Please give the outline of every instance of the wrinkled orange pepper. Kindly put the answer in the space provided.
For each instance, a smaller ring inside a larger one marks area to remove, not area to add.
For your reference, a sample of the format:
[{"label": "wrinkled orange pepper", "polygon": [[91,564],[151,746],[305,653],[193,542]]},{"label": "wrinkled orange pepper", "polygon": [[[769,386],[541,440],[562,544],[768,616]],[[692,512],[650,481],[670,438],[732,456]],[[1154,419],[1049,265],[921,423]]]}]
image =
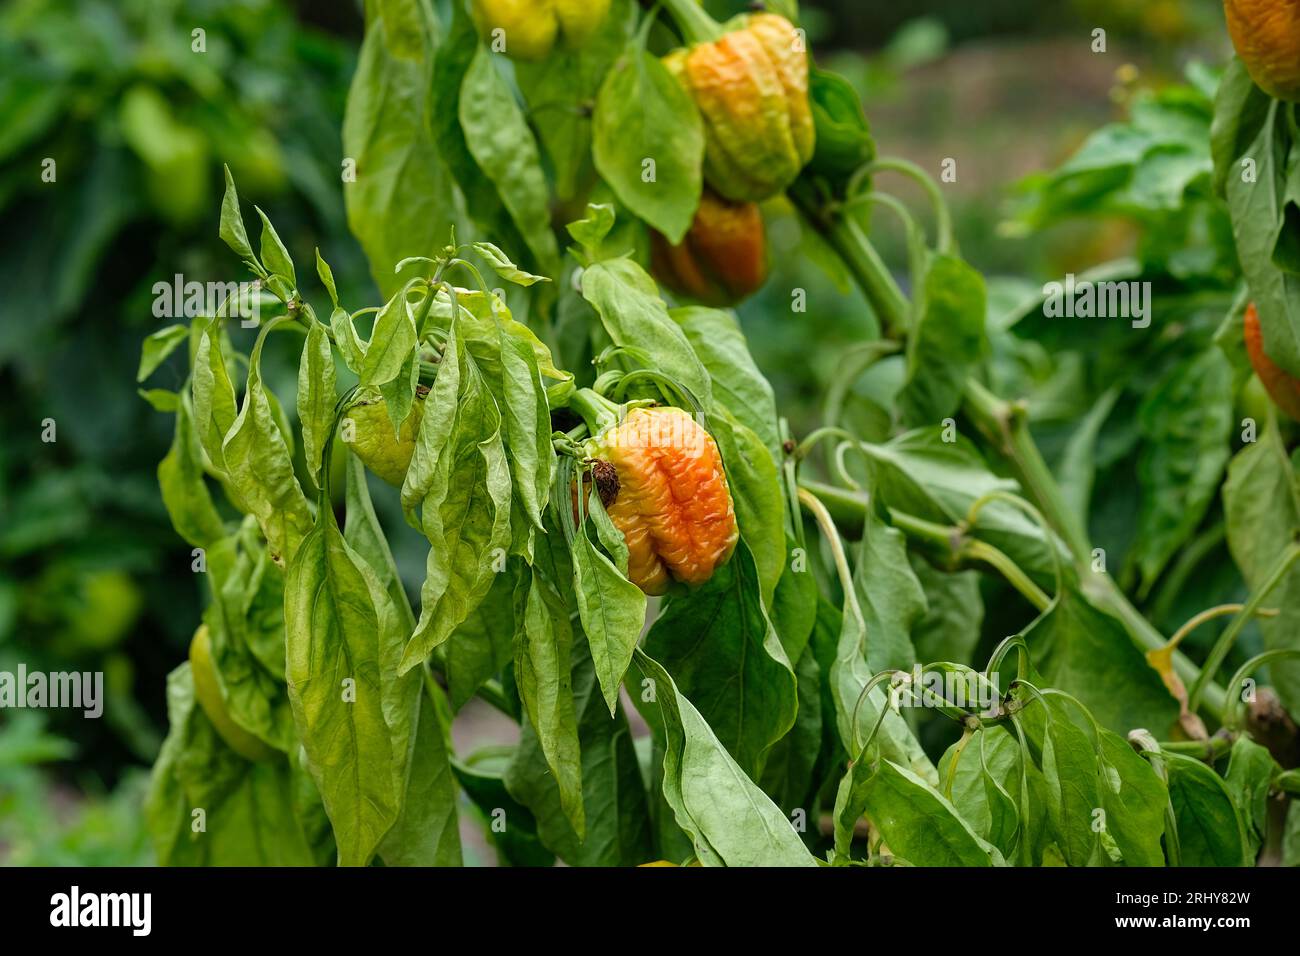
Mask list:
[{"label": "wrinkled orange pepper", "polygon": [[711,435],[689,414],[678,407],[635,407],[620,421],[602,431],[586,445],[589,457],[612,466],[617,479],[611,498],[609,482],[596,473],[597,486],[612,522],[623,535],[629,552],[628,578],[649,595],[664,594],[673,580],[692,586],[704,583],[730,558],[739,537],[734,507],[720,453]]},{"label": "wrinkled orange pepper", "polygon": [[674,291],[711,306],[732,306],[761,287],[767,276],[768,267],[766,238],[762,216],[756,203],[730,203],[706,188],[691,227],[681,244],[673,245],[658,231],[651,232],[652,271],[657,279]]},{"label": "wrinkled orange pepper", "polygon": [[1251,303],[1245,311],[1244,332],[1246,348],[1251,364],[1268,394],[1279,408],[1292,418],[1300,422],[1300,381],[1286,372],[1268,357],[1264,349],[1263,332],[1255,304]]},{"label": "wrinkled orange pepper", "polygon": [[1292,102],[1300,101],[1300,0],[1225,0],[1224,5],[1228,28],[1235,48],[1255,83],[1272,96]]}]

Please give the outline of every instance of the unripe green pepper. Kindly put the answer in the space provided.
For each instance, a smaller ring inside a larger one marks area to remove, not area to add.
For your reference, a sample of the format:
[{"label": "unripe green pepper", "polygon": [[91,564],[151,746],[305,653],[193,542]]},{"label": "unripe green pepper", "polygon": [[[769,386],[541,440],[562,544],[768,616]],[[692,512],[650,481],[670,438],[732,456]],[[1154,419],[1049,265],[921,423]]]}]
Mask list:
[{"label": "unripe green pepper", "polygon": [[568,48],[575,49],[583,46],[603,23],[609,12],[610,0],[472,0],[472,14],[481,32],[491,41],[495,30],[501,30],[506,56],[524,61],[542,60],[550,54],[558,39]]},{"label": "unripe green pepper", "polygon": [[351,421],[350,432],[343,432],[352,450],[369,469],[389,484],[402,486],[411,461],[428,391],[426,386],[417,386],[416,399],[398,434],[394,434],[385,399],[360,402],[348,410],[345,421]]},{"label": "unripe green pepper", "polygon": [[256,762],[269,760],[278,752],[259,738],[236,723],[230,715],[224,700],[212,656],[210,634],[207,624],[202,624],[196,631],[192,639],[189,655],[196,699],[219,735],[231,749],[244,758]]},{"label": "unripe green pepper", "polygon": [[704,304],[717,307],[734,305],[760,288],[767,276],[768,264],[766,239],[762,215],[755,203],[731,203],[706,188],[691,227],[680,244],[673,245],[658,231],[651,232],[651,260],[654,277],[674,291]]},{"label": "unripe green pepper", "polygon": [[739,17],[727,24],[720,38],[674,51],[663,60],[693,99],[703,116],[706,137],[704,176],[709,185],[723,197],[737,202],[766,200],[787,188],[814,154],[815,134],[808,96],[808,61],[801,34],[782,16],[764,13]]}]

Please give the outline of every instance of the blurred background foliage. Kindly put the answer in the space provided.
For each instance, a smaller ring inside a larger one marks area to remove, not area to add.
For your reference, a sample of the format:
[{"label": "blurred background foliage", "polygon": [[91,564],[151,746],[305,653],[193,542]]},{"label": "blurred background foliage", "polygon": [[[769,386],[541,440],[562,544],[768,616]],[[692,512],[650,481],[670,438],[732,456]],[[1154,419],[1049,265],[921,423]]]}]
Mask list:
[{"label": "blurred background foliage", "polygon": [[[8,227],[0,239],[0,669],[104,671],[107,701],[100,721],[66,711],[0,711],[0,863],[137,864],[151,861],[138,807],[146,774],[165,728],[164,677],[184,654],[203,596],[186,546],[171,530],[157,493],[155,470],[171,439],[169,422],[132,392],[141,338],[169,321],[152,315],[155,281],[241,279],[216,234],[222,163],[229,163],[243,196],[266,209],[299,263],[318,245],[349,304],[376,300],[362,255],[347,231],[340,190],[340,123],[362,28],[360,4],[273,0],[9,0],[0,13],[0,211]],[[1209,96],[1214,75],[1189,63],[1223,64],[1229,53],[1219,0],[914,0],[905,4],[805,0],[802,15],[820,61],[858,86],[882,150],[937,172],[945,157],[957,159],[957,180],[946,185],[963,253],[989,275],[998,372],[1009,391],[1032,396],[1044,444],[1059,456],[1070,452],[1080,419],[1107,402],[1086,480],[1098,490],[1093,533],[1132,566],[1133,588],[1147,591],[1159,627],[1187,617],[1178,599],[1194,581],[1198,608],[1237,587],[1210,504],[1198,531],[1199,560],[1151,575],[1128,551],[1142,496],[1133,450],[1141,427],[1160,430],[1143,401],[1213,334],[1230,297],[1236,269],[1223,217],[1207,188]],[[797,434],[810,429],[843,347],[875,333],[863,301],[812,263],[789,209],[775,202],[766,211],[774,265],[773,281],[739,311],[751,344]],[[1160,326],[1174,330],[1144,344],[1058,340],[1026,318],[1044,281],[1115,259],[1162,286]],[[888,390],[897,371],[886,361],[855,388],[856,411],[871,434],[874,390]],[[905,263],[901,233],[883,218],[874,235],[891,263]],[[272,386],[293,380],[295,356],[267,356]],[[808,290],[809,314],[791,314],[790,289]],[[1006,625],[990,604],[985,630],[1000,637]],[[1092,30],[1107,30],[1107,53],[1092,52]],[[44,420],[53,419],[58,441],[41,441]],[[164,367],[153,386],[178,386]],[[744,6],[709,1],[716,14]],[[54,182],[41,178],[52,159]]]}]

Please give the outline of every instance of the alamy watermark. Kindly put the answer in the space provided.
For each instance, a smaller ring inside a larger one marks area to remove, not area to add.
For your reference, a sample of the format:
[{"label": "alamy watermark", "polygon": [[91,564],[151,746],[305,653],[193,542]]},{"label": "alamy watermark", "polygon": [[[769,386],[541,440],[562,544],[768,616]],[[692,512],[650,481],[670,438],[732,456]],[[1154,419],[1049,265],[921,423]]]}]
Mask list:
[{"label": "alamy watermark", "polygon": [[1129,318],[1134,329],[1145,329],[1151,324],[1151,283],[1147,281],[1104,281],[1078,280],[1073,273],[1068,273],[1064,282],[1048,282],[1043,287],[1043,314],[1049,318]]},{"label": "alamy watermark", "polygon": [[30,708],[81,709],[86,718],[98,719],[103,713],[103,672],[28,672],[25,664],[19,664],[16,671],[0,671],[0,710]]},{"label": "alamy watermark", "polygon": [[160,280],[153,285],[154,302],[152,311],[155,318],[200,318],[220,315],[240,319],[241,327],[252,328],[260,325],[261,282],[225,282],[185,280],[182,274],[176,273],[171,282]]}]

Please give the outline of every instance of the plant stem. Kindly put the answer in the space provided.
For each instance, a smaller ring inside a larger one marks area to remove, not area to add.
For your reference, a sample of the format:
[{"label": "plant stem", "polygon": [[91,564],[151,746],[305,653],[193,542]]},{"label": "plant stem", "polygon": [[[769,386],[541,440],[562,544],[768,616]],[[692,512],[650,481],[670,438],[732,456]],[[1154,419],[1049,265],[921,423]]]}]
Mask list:
[{"label": "plant stem", "polygon": [[691,45],[715,41],[725,34],[722,25],[718,23],[703,9],[698,0],[660,0],[663,7],[667,10],[686,42]]},{"label": "plant stem", "polygon": [[[1109,575],[1091,572],[1091,548],[1081,519],[1071,510],[1030,434],[1024,405],[1001,400],[973,378],[967,380],[963,392],[963,410],[999,454],[1006,459],[1023,488],[1066,544],[1079,569],[1083,588],[1096,603],[1121,621],[1135,641],[1148,651],[1165,646],[1165,638],[1130,601]],[[877,314],[884,334],[896,339],[909,323],[909,305],[869,240],[855,222],[818,203],[808,183],[797,183],[787,194],[804,217],[840,257]],[[1206,681],[1203,690],[1205,709],[1221,720],[1225,696],[1222,688]],[[1201,671],[1183,654],[1175,653],[1173,661],[1176,671],[1186,684],[1197,683]]]},{"label": "plant stem", "polygon": [[835,212],[828,212],[820,207],[808,184],[798,183],[786,193],[806,221],[834,250],[857,283],[877,317],[883,338],[901,339],[910,325],[910,304],[873,246],[856,222]]},{"label": "plant stem", "polygon": [[1209,653],[1205,663],[1189,689],[1188,708],[1194,712],[1207,684],[1223,662],[1243,628],[1258,612],[1263,601],[1280,582],[1300,556],[1300,542],[1296,542],[1286,549],[1261,586],[1250,597],[1245,605],[1219,637]]},{"label": "plant stem", "polygon": [[926,192],[936,218],[936,250],[941,253],[950,253],[954,248],[953,232],[950,211],[937,183],[922,168],[907,160],[897,157],[878,158],[863,169],[863,175],[870,176],[880,172],[897,172],[914,181]]},{"label": "plant stem", "polygon": [[[945,564],[954,570],[976,563],[985,564],[1000,574],[1039,611],[1045,610],[1052,601],[1008,555],[986,542],[968,537],[958,528],[939,524],[889,508],[892,524],[911,539],[931,546],[943,556]],[[864,526],[868,498],[863,494],[801,478],[800,487],[819,500],[838,528],[849,537],[860,535]]]}]

